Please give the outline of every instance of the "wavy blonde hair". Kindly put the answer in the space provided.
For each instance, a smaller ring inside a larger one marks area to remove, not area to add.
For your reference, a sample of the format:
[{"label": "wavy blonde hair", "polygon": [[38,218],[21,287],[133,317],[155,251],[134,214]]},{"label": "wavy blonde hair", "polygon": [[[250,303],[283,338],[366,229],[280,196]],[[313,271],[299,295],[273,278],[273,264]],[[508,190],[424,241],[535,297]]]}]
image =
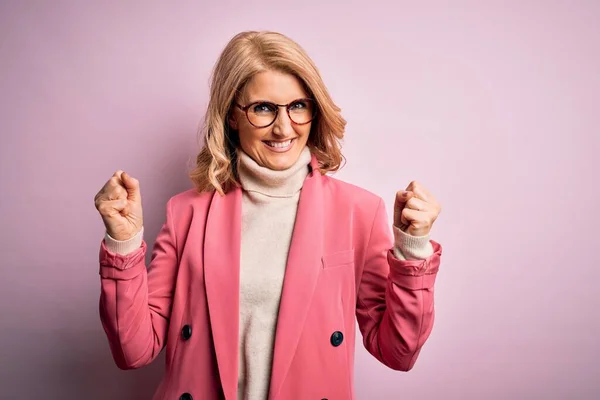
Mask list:
[{"label": "wavy blonde hair", "polygon": [[346,123],[340,112],[340,108],[333,102],[315,64],[301,47],[293,40],[280,33],[267,31],[246,31],[235,35],[225,47],[216,63],[212,73],[210,89],[210,99],[200,133],[205,142],[196,158],[196,165],[188,175],[199,192],[216,191],[223,195],[233,188],[239,186],[237,171],[237,150],[239,143],[238,133],[229,126],[228,116],[236,96],[242,95],[247,84],[253,76],[263,71],[274,70],[292,74],[298,78],[312,98],[316,101],[318,110],[317,117],[313,122],[307,144],[318,161],[320,174],[339,170],[343,159],[340,141],[343,137]]}]

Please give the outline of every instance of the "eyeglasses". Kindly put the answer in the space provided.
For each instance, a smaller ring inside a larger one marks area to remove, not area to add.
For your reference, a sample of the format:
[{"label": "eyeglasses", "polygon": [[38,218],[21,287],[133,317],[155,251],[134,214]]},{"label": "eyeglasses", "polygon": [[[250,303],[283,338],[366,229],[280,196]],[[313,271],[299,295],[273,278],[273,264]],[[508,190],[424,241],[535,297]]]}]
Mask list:
[{"label": "eyeglasses", "polygon": [[285,107],[290,120],[297,125],[303,125],[312,121],[316,115],[317,108],[314,100],[307,98],[303,98],[295,100],[288,104],[283,105],[265,101],[254,102],[245,106],[236,103],[236,106],[245,112],[248,120],[254,127],[261,128],[267,127],[274,123],[277,118],[280,107]]}]

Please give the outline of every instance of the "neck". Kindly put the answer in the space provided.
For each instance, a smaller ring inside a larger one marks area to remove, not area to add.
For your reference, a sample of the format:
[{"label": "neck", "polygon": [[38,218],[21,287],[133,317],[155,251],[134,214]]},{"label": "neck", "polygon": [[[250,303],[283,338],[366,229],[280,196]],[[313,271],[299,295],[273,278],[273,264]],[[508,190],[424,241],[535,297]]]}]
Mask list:
[{"label": "neck", "polygon": [[247,154],[241,150],[238,152],[239,162],[238,170],[240,182],[244,191],[259,193],[271,197],[290,197],[295,195],[302,187],[304,181],[310,170],[311,154],[309,148],[305,147],[302,151],[297,161],[290,167],[284,170],[274,170],[261,166]]}]

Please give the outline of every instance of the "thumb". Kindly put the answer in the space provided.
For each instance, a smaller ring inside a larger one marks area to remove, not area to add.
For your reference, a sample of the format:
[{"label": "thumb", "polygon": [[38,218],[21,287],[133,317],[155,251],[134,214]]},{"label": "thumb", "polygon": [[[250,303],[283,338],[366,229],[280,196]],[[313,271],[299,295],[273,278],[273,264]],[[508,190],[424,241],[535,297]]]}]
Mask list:
[{"label": "thumb", "polygon": [[140,200],[141,195],[140,197],[139,181],[136,179],[130,176],[124,171],[121,176],[121,179],[128,193],[128,196],[130,200],[136,201]]},{"label": "thumb", "polygon": [[397,192],[394,204],[394,224],[400,228],[404,223],[402,220],[402,212],[406,205],[406,204],[415,194],[411,191],[404,191],[402,190]]},{"label": "thumb", "polygon": [[402,191],[398,191],[396,195],[395,208],[402,210],[407,202],[415,195],[412,191],[406,191],[400,190]]}]

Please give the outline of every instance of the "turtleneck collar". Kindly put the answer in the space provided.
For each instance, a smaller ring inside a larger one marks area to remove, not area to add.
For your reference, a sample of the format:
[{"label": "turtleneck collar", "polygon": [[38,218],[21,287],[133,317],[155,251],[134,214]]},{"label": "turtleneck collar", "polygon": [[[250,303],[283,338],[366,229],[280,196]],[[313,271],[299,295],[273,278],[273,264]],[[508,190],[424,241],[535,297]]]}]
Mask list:
[{"label": "turtleneck collar", "polygon": [[309,148],[305,146],[296,162],[288,169],[279,171],[270,169],[259,165],[248,155],[240,149],[238,152],[238,172],[241,185],[244,190],[250,192],[256,192],[271,197],[289,197],[293,196],[301,189],[305,179],[310,171],[311,153]]}]

